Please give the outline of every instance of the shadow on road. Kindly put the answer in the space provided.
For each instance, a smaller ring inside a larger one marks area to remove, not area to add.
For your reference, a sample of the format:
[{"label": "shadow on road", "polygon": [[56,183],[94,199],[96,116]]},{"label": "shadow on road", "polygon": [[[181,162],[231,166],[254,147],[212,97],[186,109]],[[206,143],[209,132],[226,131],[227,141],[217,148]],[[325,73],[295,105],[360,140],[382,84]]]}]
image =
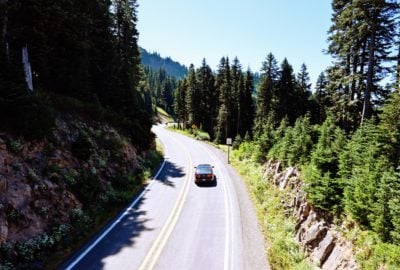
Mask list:
[{"label": "shadow on road", "polygon": [[[111,231],[107,233],[103,239],[88,252],[86,256],[81,259],[74,267],[73,269],[104,269],[107,262],[113,260],[113,256],[122,252],[125,247],[133,247],[137,238],[138,238],[143,231],[152,231],[153,229],[146,226],[146,222],[150,221],[146,218],[146,211],[139,211],[137,210],[145,200],[145,198],[141,198],[137,203],[133,209],[128,210],[128,212],[115,226]],[[113,220],[84,246],[62,265],[57,269],[66,269],[86,250],[116,221]]]},{"label": "shadow on road", "polygon": [[164,167],[158,178],[154,178],[154,180],[158,181],[166,185],[171,187],[175,187],[175,183],[169,179],[180,178],[185,177],[185,173],[183,168],[176,165],[176,164],[166,160],[165,163]]},{"label": "shadow on road", "polygon": [[[148,218],[146,218],[147,212],[138,210],[146,199],[144,195],[136,204],[133,209],[128,210],[128,212],[102,240],[89,251],[87,255],[80,260],[73,269],[104,269],[107,263],[113,260],[113,257],[118,254],[123,253],[125,248],[131,248],[135,246],[137,240],[144,231],[151,231],[154,229],[148,227]],[[180,167],[173,163],[167,160],[162,171],[158,177],[153,179],[170,187],[175,187],[175,183],[174,179],[179,179],[185,176],[184,168]],[[77,252],[58,269],[66,269],[72,263],[89,247],[114,223],[115,219],[105,226],[103,230],[99,232],[96,236]],[[136,195],[140,196],[141,192]]]}]

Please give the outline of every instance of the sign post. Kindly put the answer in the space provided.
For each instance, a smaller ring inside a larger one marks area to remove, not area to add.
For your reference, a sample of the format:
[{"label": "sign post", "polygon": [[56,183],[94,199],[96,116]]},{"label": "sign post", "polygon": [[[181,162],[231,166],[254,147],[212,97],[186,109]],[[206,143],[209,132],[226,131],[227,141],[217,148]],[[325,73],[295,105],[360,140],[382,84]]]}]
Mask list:
[{"label": "sign post", "polygon": [[227,163],[229,164],[230,163],[229,156],[229,147],[232,143],[232,139],[230,138],[226,138],[226,143],[228,147],[228,152]]}]

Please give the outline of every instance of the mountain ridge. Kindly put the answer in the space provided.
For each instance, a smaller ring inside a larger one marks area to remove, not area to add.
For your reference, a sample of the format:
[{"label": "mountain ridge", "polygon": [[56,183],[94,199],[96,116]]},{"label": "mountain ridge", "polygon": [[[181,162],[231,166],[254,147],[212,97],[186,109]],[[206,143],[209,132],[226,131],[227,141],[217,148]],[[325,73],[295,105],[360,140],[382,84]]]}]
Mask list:
[{"label": "mountain ridge", "polygon": [[155,70],[164,69],[169,76],[172,76],[178,79],[185,77],[187,73],[188,69],[185,65],[180,64],[179,62],[175,61],[170,57],[161,57],[159,53],[155,52],[150,53],[150,52],[145,49],[139,46],[139,50],[141,58],[141,63],[146,66],[148,66],[152,69]]}]

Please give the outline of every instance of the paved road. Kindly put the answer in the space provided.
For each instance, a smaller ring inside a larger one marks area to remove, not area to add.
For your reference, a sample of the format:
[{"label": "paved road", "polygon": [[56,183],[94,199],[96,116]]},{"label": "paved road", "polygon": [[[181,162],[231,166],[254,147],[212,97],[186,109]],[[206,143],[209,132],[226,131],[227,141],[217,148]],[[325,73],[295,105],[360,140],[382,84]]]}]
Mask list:
[{"label": "paved road", "polygon": [[[113,269],[117,270],[130,269],[227,269],[268,269],[265,257],[265,246],[257,222],[257,218],[244,186],[239,177],[227,163],[226,154],[209,145],[167,130],[160,126],[155,126],[153,131],[165,146],[165,159],[159,171],[143,193],[138,196],[124,212],[62,267],[62,269]],[[201,163],[209,163],[213,165],[217,179],[216,185],[208,186],[197,186],[193,180],[193,167]]]}]

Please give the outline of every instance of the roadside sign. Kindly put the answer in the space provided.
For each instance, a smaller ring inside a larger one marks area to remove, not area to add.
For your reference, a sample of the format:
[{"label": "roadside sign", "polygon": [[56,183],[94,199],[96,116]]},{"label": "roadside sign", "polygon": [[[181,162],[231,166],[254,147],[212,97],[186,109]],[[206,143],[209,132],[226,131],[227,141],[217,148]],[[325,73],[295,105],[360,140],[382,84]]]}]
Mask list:
[{"label": "roadside sign", "polygon": [[226,143],[227,145],[231,145],[232,143],[232,138],[226,138]]}]

